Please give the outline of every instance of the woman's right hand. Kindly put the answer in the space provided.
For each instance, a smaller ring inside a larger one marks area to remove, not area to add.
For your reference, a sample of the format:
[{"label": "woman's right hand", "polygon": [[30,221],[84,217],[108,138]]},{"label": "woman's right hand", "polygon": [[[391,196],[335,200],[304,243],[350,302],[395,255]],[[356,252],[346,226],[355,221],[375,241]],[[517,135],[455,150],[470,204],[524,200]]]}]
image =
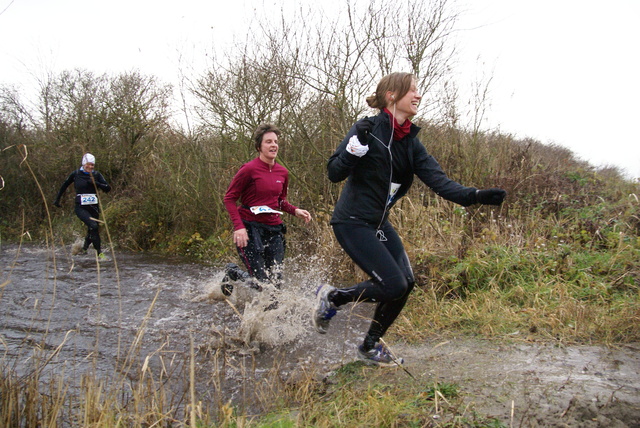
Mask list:
[{"label": "woman's right hand", "polygon": [[373,127],[373,124],[370,119],[366,118],[355,124],[357,138],[362,145],[368,145],[368,137]]},{"label": "woman's right hand", "polygon": [[233,234],[233,239],[234,243],[237,247],[242,248],[246,247],[248,243],[248,234],[246,228],[242,228],[242,229],[235,230]]}]

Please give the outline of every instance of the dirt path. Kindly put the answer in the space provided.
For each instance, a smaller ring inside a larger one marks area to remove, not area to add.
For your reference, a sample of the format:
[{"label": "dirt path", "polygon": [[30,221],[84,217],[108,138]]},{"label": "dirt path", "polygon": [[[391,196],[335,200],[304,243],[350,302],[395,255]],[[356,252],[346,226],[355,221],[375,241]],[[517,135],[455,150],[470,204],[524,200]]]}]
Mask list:
[{"label": "dirt path", "polygon": [[520,427],[542,426],[547,427],[640,427],[640,344],[626,344],[611,348],[591,346],[562,346],[534,343],[504,343],[464,338],[450,338],[420,347],[395,345],[394,349],[407,360],[406,368],[418,379],[429,379],[459,384],[465,404],[480,414],[499,419],[507,426]]}]

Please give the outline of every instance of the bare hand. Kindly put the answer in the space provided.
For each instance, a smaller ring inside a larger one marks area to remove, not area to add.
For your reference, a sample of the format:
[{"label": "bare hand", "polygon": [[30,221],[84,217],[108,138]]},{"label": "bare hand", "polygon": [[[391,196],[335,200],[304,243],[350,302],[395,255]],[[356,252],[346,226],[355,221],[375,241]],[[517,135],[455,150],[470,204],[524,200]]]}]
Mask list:
[{"label": "bare hand", "polygon": [[299,208],[295,210],[295,216],[304,219],[306,224],[307,223],[310,222],[312,218],[310,213],[307,211]]},{"label": "bare hand", "polygon": [[248,234],[246,228],[242,228],[242,229],[235,230],[233,233],[233,241],[236,246],[240,248],[243,248],[247,246],[249,238],[248,239]]}]

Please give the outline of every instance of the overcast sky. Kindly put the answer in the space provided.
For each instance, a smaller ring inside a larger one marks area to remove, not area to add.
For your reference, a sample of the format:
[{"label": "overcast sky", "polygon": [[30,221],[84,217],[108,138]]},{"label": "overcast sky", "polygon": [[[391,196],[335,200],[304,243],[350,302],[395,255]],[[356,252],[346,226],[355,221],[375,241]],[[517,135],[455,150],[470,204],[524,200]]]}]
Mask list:
[{"label": "overcast sky", "polygon": [[[625,169],[631,177],[640,177],[640,138],[637,129],[640,112],[640,62],[638,45],[640,41],[640,0],[611,0],[606,2],[587,0],[457,0],[461,13],[457,43],[461,58],[462,87],[480,76],[492,76],[486,127],[567,147],[596,166],[615,165]],[[114,0],[107,2],[87,0],[0,0],[0,84],[33,84],[34,74],[80,67],[97,73],[139,70],[167,81],[175,80],[180,66],[198,68],[206,63],[206,54],[213,44],[230,43],[233,35],[246,35],[256,3],[273,11],[314,0],[238,0],[231,2],[216,0]],[[340,0],[322,2],[327,6]]]}]

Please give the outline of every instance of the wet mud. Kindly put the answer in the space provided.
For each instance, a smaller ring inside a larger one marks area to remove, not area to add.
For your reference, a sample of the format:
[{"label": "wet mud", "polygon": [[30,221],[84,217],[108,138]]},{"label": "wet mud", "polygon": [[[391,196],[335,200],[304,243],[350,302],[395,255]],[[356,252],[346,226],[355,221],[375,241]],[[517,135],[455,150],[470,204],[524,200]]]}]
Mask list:
[{"label": "wet mud", "polygon": [[397,352],[403,352],[408,362],[406,366],[418,379],[459,384],[464,403],[480,414],[499,419],[505,426],[524,427],[640,427],[640,344],[623,344],[611,347],[577,345],[565,346],[556,344],[512,341],[507,343],[490,340],[450,337],[417,347],[396,345]]},{"label": "wet mud", "polygon": [[[355,349],[367,327],[372,306],[362,305],[340,311],[326,335],[317,334],[309,321],[315,289],[329,277],[318,259],[316,272],[301,272],[294,257],[287,260],[284,283],[280,291],[268,286],[261,293],[238,284],[229,299],[221,294],[222,266],[206,266],[175,258],[115,251],[106,262],[97,262],[93,254],[73,255],[69,246],[52,249],[33,245],[24,246],[6,245],[0,247],[0,364],[22,375],[43,364],[42,378],[64,376],[71,391],[79,390],[81,375],[88,374],[115,385],[132,385],[149,377],[170,389],[169,405],[185,406],[190,384],[189,364],[194,361],[197,398],[204,403],[231,403],[241,411],[257,415],[279,386],[305,375],[323,379],[337,367],[355,360]],[[421,345],[392,344],[394,351],[404,357],[408,369],[420,383],[446,382],[458,384],[468,409],[498,419],[508,426],[640,427],[640,343],[606,347],[506,341],[500,342],[462,337],[435,338]],[[390,380],[407,375],[398,369],[386,369]]]}]

